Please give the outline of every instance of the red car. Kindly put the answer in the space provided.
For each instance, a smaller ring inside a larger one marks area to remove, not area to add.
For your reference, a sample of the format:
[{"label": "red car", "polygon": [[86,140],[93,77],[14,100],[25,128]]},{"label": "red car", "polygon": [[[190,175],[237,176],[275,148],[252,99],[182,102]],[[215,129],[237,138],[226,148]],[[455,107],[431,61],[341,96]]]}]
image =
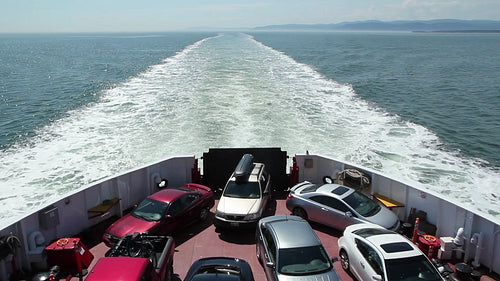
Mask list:
[{"label": "red car", "polygon": [[103,236],[104,242],[110,247],[114,244],[121,238],[128,234],[148,232],[151,235],[164,234],[169,234],[191,222],[198,220],[205,220],[214,204],[214,198],[212,190],[208,187],[198,184],[190,183],[178,188],[166,188],[149,196],[140,203],[131,213],[124,216],[109,226]]}]

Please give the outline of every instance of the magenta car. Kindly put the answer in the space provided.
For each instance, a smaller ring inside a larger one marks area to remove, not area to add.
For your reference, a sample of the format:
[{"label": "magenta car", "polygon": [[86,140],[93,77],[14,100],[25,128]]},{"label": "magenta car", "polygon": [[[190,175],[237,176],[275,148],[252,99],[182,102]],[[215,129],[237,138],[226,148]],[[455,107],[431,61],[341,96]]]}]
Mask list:
[{"label": "magenta car", "polygon": [[214,198],[212,190],[208,187],[198,184],[190,183],[178,188],[166,188],[151,195],[142,201],[131,213],[124,216],[109,226],[103,236],[104,242],[110,247],[125,235],[130,234],[147,232],[152,235],[163,234],[169,234],[191,222],[205,220],[209,214],[211,209],[214,205]]}]

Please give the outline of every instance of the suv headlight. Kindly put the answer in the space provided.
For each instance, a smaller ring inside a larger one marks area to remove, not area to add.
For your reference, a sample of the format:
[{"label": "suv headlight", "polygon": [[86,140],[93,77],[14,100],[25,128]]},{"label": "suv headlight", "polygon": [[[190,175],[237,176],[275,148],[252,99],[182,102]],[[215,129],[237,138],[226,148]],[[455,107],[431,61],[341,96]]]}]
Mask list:
[{"label": "suv headlight", "polygon": [[225,214],[224,213],[217,210],[215,212],[215,216],[218,217],[219,217],[223,218]]},{"label": "suv headlight", "polygon": [[259,213],[254,213],[246,215],[244,219],[247,220],[254,220],[259,218]]}]

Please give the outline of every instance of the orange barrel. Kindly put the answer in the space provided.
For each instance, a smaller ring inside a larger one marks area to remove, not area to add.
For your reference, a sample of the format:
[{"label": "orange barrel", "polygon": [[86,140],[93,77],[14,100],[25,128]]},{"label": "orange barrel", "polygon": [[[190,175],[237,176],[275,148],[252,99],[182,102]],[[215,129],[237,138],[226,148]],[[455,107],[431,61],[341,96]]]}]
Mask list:
[{"label": "orange barrel", "polygon": [[[429,256],[433,258],[437,257],[437,253],[439,248],[440,248],[440,239],[432,235],[425,234],[418,237],[418,246],[421,251],[427,256]],[[430,254],[429,249],[432,245],[433,250]]]}]

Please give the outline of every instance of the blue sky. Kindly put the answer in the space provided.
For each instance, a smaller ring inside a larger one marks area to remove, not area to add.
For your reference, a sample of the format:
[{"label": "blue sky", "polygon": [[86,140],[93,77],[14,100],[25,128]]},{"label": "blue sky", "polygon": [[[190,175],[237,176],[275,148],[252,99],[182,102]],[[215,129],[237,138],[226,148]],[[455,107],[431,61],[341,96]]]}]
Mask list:
[{"label": "blue sky", "polygon": [[251,28],[259,26],[296,23],[301,24],[332,23],[361,20],[414,20],[437,19],[487,19],[500,20],[500,0],[287,0],[261,0],[254,1],[232,0],[179,0],[175,1],[165,0],[0,0],[0,32],[102,32],[125,31],[173,31],[204,27],[219,29],[224,28]]}]

